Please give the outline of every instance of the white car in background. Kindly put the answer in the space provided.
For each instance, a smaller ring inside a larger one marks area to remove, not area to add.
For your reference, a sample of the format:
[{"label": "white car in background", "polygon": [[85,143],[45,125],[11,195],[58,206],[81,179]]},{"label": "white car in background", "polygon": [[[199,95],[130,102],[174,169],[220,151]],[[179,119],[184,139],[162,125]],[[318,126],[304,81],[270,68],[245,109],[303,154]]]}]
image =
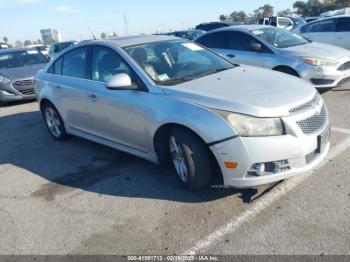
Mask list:
[{"label": "white car in background", "polygon": [[316,42],[320,42],[334,45],[348,49],[350,49],[350,15],[332,17],[314,21],[298,28],[292,31],[306,38]]}]

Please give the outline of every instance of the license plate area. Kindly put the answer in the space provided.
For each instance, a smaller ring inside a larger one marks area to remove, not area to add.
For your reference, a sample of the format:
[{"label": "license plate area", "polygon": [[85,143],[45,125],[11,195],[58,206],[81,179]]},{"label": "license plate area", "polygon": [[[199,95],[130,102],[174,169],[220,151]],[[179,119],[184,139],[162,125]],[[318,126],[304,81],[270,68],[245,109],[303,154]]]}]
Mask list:
[{"label": "license plate area", "polygon": [[317,148],[316,153],[322,153],[324,150],[326,146],[330,140],[330,137],[331,131],[329,127],[328,129],[319,136],[318,135],[317,142]]}]

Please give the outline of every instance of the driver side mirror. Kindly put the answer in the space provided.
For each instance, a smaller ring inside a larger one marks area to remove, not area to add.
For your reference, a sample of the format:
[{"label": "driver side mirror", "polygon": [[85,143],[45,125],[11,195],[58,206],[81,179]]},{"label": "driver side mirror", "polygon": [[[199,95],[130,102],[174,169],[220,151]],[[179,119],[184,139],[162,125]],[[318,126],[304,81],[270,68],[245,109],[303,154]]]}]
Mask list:
[{"label": "driver side mirror", "polygon": [[136,85],[132,83],[130,76],[125,73],[122,73],[115,75],[108,80],[105,85],[106,85],[106,88],[112,90],[136,90],[137,88],[137,86]]},{"label": "driver side mirror", "polygon": [[257,52],[261,52],[262,50],[262,45],[259,43],[253,43],[249,46],[249,50],[252,51]]}]

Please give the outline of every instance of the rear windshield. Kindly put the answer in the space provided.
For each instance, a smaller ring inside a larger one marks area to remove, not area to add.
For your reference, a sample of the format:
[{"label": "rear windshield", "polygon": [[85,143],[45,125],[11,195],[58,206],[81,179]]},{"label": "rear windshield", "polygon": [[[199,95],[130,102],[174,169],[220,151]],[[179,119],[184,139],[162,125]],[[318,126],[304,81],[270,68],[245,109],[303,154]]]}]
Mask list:
[{"label": "rear windshield", "polygon": [[14,68],[31,65],[47,63],[48,61],[39,51],[35,50],[28,50],[24,51],[19,51],[4,53],[0,54],[0,69],[13,68]]}]

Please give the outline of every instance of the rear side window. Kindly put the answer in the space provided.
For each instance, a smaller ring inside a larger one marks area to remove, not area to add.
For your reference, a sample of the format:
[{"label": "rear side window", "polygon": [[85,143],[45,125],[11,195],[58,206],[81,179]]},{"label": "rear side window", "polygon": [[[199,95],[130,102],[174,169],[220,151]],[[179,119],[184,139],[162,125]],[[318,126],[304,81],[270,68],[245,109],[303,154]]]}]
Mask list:
[{"label": "rear side window", "polygon": [[62,63],[63,59],[61,58],[59,59],[52,65],[50,67],[47,72],[47,73],[52,74],[61,75],[62,73]]},{"label": "rear side window", "polygon": [[318,21],[307,25],[303,27],[302,26],[301,33],[308,33],[327,32],[334,32],[335,26],[335,20],[333,19],[327,19],[329,20]]},{"label": "rear side window", "polygon": [[71,51],[64,55],[63,59],[62,74],[64,76],[78,78],[85,78],[85,62],[87,54],[87,50],[84,46],[84,48],[81,48],[75,49]]},{"label": "rear side window", "polygon": [[226,49],[228,48],[228,33],[226,32],[215,32],[217,33],[212,33],[204,36],[199,39],[198,40],[197,42],[209,48],[213,48]]},{"label": "rear side window", "polygon": [[279,26],[286,27],[292,24],[291,20],[288,18],[279,18],[278,20]]},{"label": "rear side window", "polygon": [[61,75],[62,73],[62,65],[63,59],[61,58],[57,60],[54,64],[54,71],[53,73],[57,75]]},{"label": "rear side window", "polygon": [[350,19],[349,17],[345,17],[343,18],[339,18],[337,23],[336,32],[350,32]]}]

